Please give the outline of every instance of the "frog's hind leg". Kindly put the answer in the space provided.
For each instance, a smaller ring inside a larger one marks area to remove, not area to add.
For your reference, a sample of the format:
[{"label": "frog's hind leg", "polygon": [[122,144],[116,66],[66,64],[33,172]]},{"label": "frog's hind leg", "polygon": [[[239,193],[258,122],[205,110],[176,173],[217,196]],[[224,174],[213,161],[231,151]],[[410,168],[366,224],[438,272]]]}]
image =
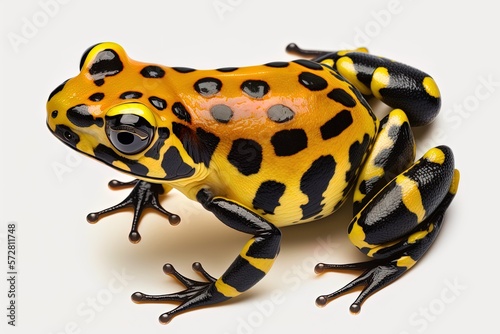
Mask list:
[{"label": "frog's hind leg", "polygon": [[451,150],[445,146],[439,146],[428,151],[424,156],[405,171],[398,175],[372,197],[353,219],[349,226],[349,236],[354,245],[374,260],[369,262],[341,265],[317,264],[316,271],[320,273],[330,269],[335,270],[351,269],[364,271],[359,277],[334,293],[318,297],[317,304],[321,306],[333,299],[359,286],[365,287],[351,307],[351,312],[359,312],[361,305],[366,298],[395,280],[413,266],[429,248],[440,230],[445,212],[454,197],[458,187],[459,173],[454,168],[454,158]]},{"label": "frog's hind leg", "polygon": [[315,50],[304,50],[292,43],[287,47],[287,51],[307,58],[315,57],[311,60],[328,66],[334,69],[344,78],[354,86],[365,96],[373,96],[391,107],[404,110],[408,116],[411,126],[420,126],[430,123],[438,114],[441,104],[440,92],[433,78],[427,74],[413,67],[385,58],[369,54],[365,48],[361,48],[354,50],[331,52]]}]

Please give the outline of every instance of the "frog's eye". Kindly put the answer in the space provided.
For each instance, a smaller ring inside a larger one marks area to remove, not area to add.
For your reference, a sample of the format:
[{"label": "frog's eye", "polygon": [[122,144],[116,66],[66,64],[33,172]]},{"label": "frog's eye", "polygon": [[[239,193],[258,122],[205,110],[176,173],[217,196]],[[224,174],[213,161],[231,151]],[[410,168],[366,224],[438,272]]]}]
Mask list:
[{"label": "frog's eye", "polygon": [[135,103],[130,103],[115,107],[109,110],[105,118],[106,122],[106,134],[112,145],[119,151],[124,154],[131,155],[136,154],[146,149],[152,142],[156,127],[154,116],[146,107],[141,104]]}]

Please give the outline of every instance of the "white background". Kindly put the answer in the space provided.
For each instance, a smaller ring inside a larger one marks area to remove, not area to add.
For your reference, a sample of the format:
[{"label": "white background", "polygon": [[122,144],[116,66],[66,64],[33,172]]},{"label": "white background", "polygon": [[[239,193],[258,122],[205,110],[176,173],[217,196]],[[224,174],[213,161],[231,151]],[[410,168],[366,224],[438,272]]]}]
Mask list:
[{"label": "white background", "polygon": [[[220,334],[293,332],[390,333],[496,332],[498,301],[497,255],[499,234],[497,161],[500,112],[499,23],[494,2],[483,0],[450,2],[398,0],[330,1],[264,1],[226,0],[172,1],[33,0],[1,2],[0,102],[1,166],[0,265],[3,273],[0,281],[1,331],[11,333],[100,333],[140,331],[146,333],[182,333],[200,331]],[[127,239],[132,213],[119,213],[91,226],[84,220],[87,213],[118,203],[129,191],[108,191],[107,180],[128,178],[93,160],[74,154],[50,134],[45,125],[47,95],[66,78],[76,75],[81,55],[87,47],[103,40],[121,43],[133,59],[173,66],[211,68],[259,64],[272,61],[295,59],[283,51],[287,43],[294,42],[307,48],[336,49],[365,45],[374,53],[404,62],[429,72],[439,84],[443,98],[443,111],[432,125],[415,130],[419,156],[432,146],[446,144],[453,148],[462,177],[458,195],[448,211],[442,233],[426,257],[404,277],[367,300],[358,316],[347,311],[356,294],[345,295],[321,309],[314,305],[316,296],[334,291],[355,277],[352,273],[328,273],[317,277],[312,270],[317,261],[341,263],[365,259],[348,241],[345,231],[351,216],[349,203],[337,214],[319,222],[284,229],[281,253],[269,275],[248,293],[228,303],[178,316],[167,326],[159,325],[158,316],[174,306],[167,304],[136,305],[129,299],[132,292],[164,293],[178,291],[182,286],[162,273],[162,265],[169,261],[186,275],[193,276],[190,263],[200,260],[211,274],[219,276],[232,261],[248,237],[227,228],[199,206],[174,192],[163,205],[182,216],[183,221],[175,228],[153,212],[147,214],[141,227],[142,241],[134,246]],[[17,327],[7,326],[6,238],[8,222],[16,222],[18,246]]]}]

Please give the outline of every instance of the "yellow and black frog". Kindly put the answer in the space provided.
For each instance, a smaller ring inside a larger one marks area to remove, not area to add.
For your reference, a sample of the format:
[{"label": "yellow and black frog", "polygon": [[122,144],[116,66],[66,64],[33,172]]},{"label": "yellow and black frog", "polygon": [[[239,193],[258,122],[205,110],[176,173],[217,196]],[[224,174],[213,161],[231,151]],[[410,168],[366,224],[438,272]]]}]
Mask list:
[{"label": "yellow and black frog", "polygon": [[[138,179],[132,182],[111,181],[110,187],[134,186],[131,194],[119,205],[88,215],[89,222],[95,222],[103,215],[130,206],[135,210],[129,238],[133,243],[140,240],[138,226],[144,207],[152,207],[167,217],[172,224],[178,224],[181,218],[160,206],[160,198],[174,188],[200,204],[228,226],[251,236],[229,268],[218,278],[211,276],[197,262],[193,267],[207,279],[204,283],[182,276],[169,263],[163,268],[187,287],[181,292],[156,296],[135,292],[131,298],[137,302],[179,302],[180,306],[160,316],[160,321],[166,323],[179,313],[198,307],[222,302],[243,293],[264,277],[274,263],[280,247],[280,227],[313,221],[329,215],[339,208],[353,189],[354,196],[353,217],[348,229],[351,242],[373,260],[368,262],[342,265],[318,264],[315,270],[344,269],[364,270],[363,274],[346,286],[331,294],[318,297],[317,304],[321,305],[361,284],[365,287],[350,309],[358,313],[363,300],[396,279],[414,265],[429,248],[440,230],[444,214],[457,191],[459,176],[450,147],[442,146],[432,148],[415,163],[415,146],[411,126],[426,125],[434,119],[440,108],[440,93],[434,80],[423,72],[403,64],[369,54],[365,49],[337,52],[303,50],[294,44],[288,46],[289,51],[302,55],[302,59],[289,62],[278,61],[251,67],[230,67],[211,70],[198,70],[182,67],[169,67],[131,60],[119,44],[107,42],[90,47],[82,56],[79,74],[63,83],[50,94],[47,105],[47,125],[53,134],[70,147]],[[374,96],[394,109],[379,122],[365,96]]]}]

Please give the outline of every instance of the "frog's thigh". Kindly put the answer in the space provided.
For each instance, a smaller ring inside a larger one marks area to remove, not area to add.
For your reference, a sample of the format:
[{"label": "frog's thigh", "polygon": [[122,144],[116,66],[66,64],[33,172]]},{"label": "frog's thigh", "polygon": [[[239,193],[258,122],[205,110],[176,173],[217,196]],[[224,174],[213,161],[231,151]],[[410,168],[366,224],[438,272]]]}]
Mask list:
[{"label": "frog's thigh", "polygon": [[415,144],[414,139],[407,116],[401,109],[395,109],[388,114],[381,122],[379,132],[361,171],[358,178],[353,199],[353,214],[356,215],[376,193],[386,185],[389,181],[412,165],[415,159]]},{"label": "frog's thigh", "polygon": [[354,217],[349,226],[349,235],[351,242],[364,253],[375,258],[384,258],[390,256],[384,249],[397,248],[397,252],[401,251],[401,247],[410,249],[414,238],[421,239],[425,233],[430,232],[428,227],[430,223],[428,219],[440,206],[452,187],[452,183],[455,177],[454,162],[452,151],[447,146],[440,146],[430,150],[419,160],[404,172],[398,175],[370,200],[358,214]]}]

